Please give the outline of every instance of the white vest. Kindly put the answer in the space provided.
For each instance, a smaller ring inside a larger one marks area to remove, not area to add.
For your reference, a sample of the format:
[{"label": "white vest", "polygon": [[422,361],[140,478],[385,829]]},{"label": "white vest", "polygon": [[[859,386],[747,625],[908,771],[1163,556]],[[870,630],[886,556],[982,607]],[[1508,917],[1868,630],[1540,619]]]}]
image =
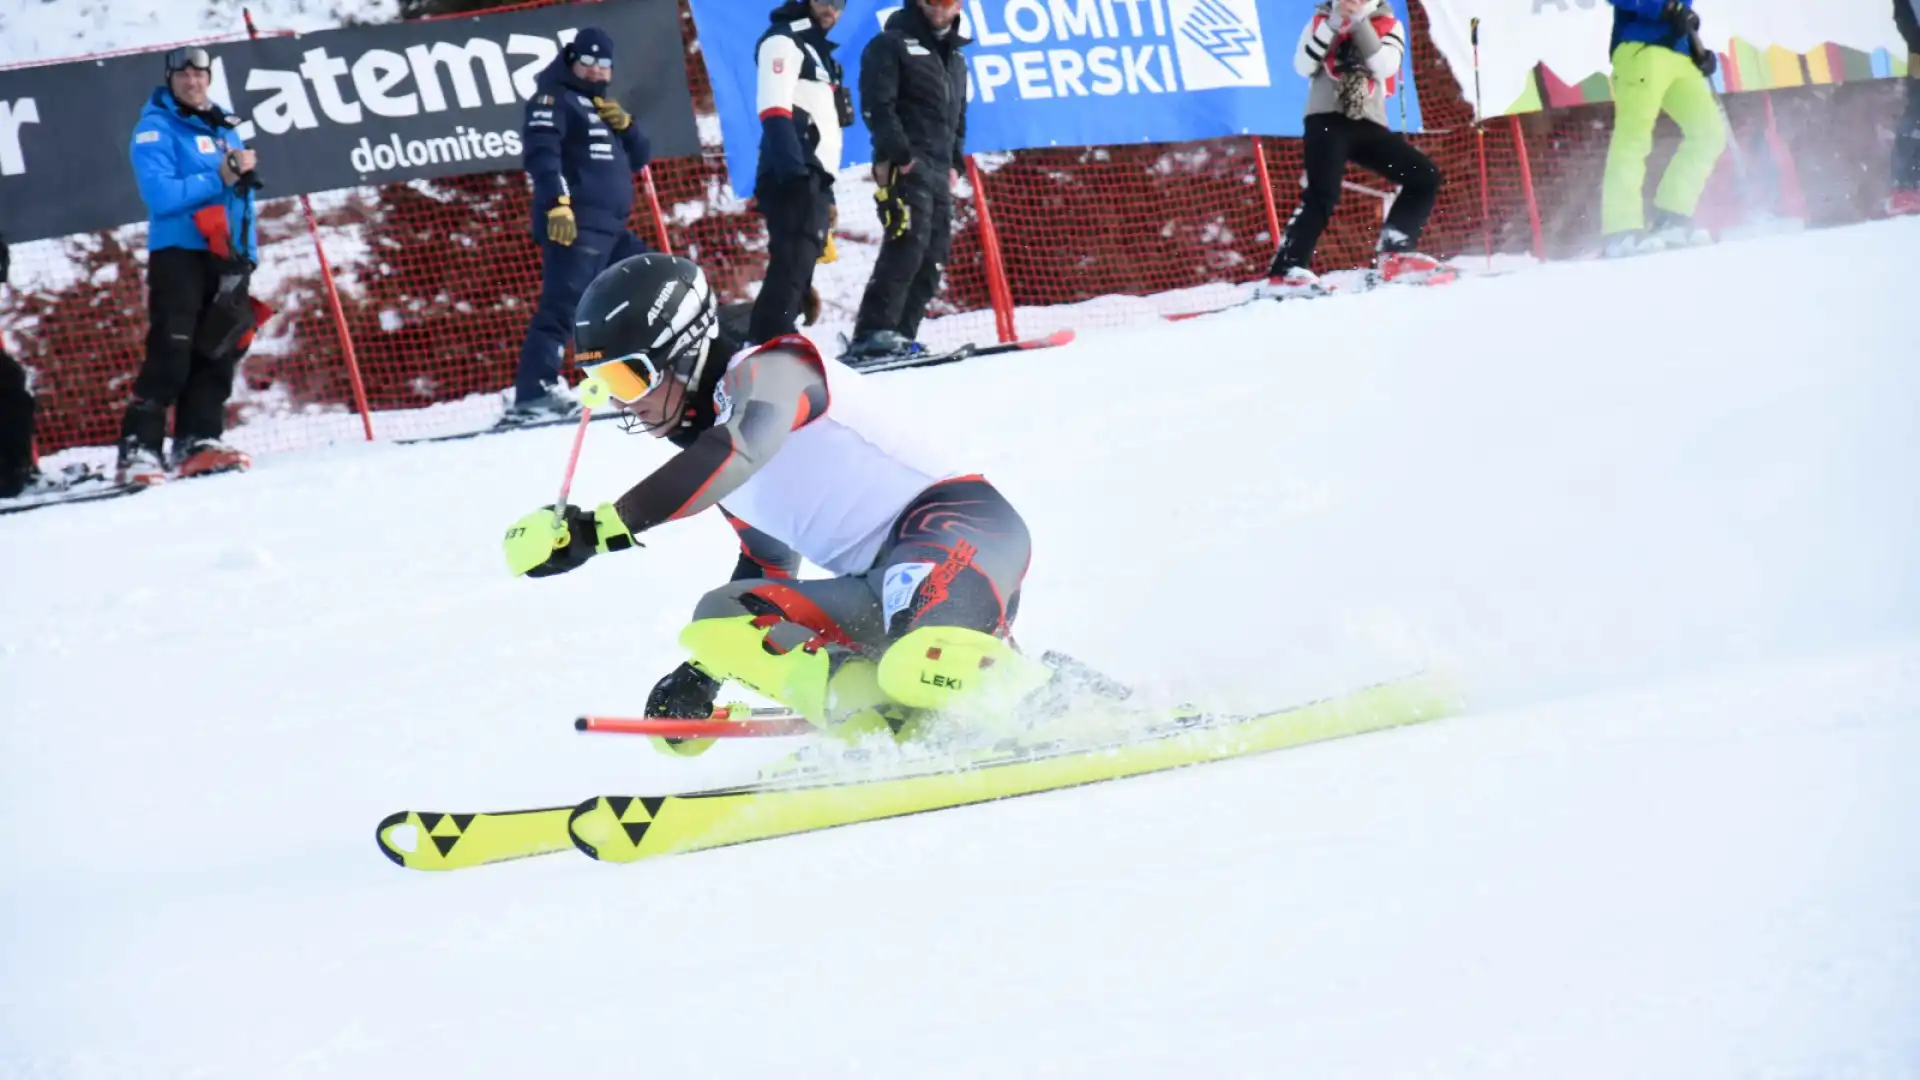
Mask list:
[{"label": "white vest", "polygon": [[[833,360],[822,358],[830,395],[825,413],[791,433],[775,455],[721,503],[728,512],[788,545],[812,563],[835,575],[861,574],[872,568],[889,530],[907,505],[935,482],[963,474],[912,436],[907,419],[889,409],[884,396],[857,372]],[[752,354],[749,350],[732,359],[730,369]]]}]

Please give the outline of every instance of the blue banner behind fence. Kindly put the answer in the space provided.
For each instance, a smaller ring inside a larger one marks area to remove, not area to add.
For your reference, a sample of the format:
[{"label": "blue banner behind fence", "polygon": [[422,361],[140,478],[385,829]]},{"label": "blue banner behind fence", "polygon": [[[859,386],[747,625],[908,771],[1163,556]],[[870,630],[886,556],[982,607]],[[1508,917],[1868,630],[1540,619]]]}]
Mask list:
[{"label": "blue banner behind fence", "polygon": [[[967,0],[962,17],[971,85],[967,145],[969,151],[1181,141],[1251,134],[1297,136],[1302,133],[1306,82],[1295,73],[1291,58],[1313,6],[1310,0]],[[767,27],[774,0],[691,0],[721,124],[730,176],[740,197],[750,195],[761,135],[755,108],[755,43]],[[850,0],[832,35],[857,102],[861,51],[900,6],[899,0]],[[871,143],[863,124],[847,130],[843,165],[862,165],[871,159]],[[1410,80],[1411,62],[1402,66],[1406,130],[1421,131],[1419,106]],[[1388,108],[1395,128],[1402,126],[1398,100]],[[1395,11],[1405,20],[1404,0],[1391,0]]]}]

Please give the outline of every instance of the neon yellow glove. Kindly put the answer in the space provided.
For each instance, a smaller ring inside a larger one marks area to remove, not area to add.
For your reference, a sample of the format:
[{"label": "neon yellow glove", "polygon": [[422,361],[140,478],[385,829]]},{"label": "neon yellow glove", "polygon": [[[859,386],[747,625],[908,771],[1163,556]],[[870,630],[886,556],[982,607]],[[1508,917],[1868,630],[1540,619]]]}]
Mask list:
[{"label": "neon yellow glove", "polygon": [[612,503],[602,503],[592,513],[571,504],[564,507],[558,522],[552,507],[543,507],[522,517],[506,533],[504,546],[510,571],[517,576],[544,577],[564,573],[583,565],[593,555],[640,546],[620,518]]},{"label": "neon yellow glove", "polygon": [[569,246],[577,239],[578,233],[577,222],[570,204],[570,196],[559,196],[556,206],[547,212],[547,231],[549,240],[564,246]]},{"label": "neon yellow glove", "polygon": [[835,237],[836,233],[838,216],[837,205],[830,206],[829,215],[829,222],[822,253],[816,261],[821,264],[829,264],[837,261],[838,255]]}]

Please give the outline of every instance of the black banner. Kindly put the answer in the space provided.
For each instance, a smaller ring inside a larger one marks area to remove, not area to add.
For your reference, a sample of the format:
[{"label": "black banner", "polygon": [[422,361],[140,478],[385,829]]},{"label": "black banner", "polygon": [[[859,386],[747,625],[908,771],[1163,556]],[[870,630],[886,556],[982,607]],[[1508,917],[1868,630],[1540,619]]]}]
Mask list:
[{"label": "black banner", "polygon": [[[261,199],[419,178],[520,168],[523,103],[534,94],[534,79],[582,26],[600,26],[615,40],[614,92],[649,137],[655,159],[700,153],[675,0],[606,0],[499,14],[360,27],[208,46],[215,65],[211,98],[248,121],[239,133],[258,153]],[[164,78],[161,51],[0,72],[0,233],[16,243],[127,224],[147,218],[130,169],[129,144],[141,107]]]}]

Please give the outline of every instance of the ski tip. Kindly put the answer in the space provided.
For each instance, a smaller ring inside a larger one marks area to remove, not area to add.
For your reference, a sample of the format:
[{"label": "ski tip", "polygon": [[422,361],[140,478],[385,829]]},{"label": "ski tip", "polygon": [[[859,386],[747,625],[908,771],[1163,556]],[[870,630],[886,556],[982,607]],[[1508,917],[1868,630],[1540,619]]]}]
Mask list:
[{"label": "ski tip", "polygon": [[1033,348],[1056,347],[1062,346],[1072,343],[1076,338],[1076,331],[1070,328],[1064,328],[1053,333],[1032,343],[1028,347]]}]

